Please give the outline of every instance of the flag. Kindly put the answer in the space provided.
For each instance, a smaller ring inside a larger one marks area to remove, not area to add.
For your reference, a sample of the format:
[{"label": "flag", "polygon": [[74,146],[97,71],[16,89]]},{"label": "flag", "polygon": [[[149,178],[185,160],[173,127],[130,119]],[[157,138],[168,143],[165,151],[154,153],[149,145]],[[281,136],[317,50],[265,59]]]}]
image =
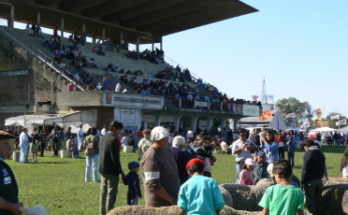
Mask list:
[{"label": "flag", "polygon": [[340,119],[340,115],[338,114],[336,115],[330,116],[330,119],[333,120],[339,120]]},{"label": "flag", "polygon": [[300,128],[305,129],[309,128],[310,126],[311,125],[307,122],[303,123],[300,127]]},{"label": "flag", "polygon": [[290,113],[286,115],[285,118],[296,118],[296,114],[294,113]]},{"label": "flag", "polygon": [[322,113],[321,109],[319,108],[317,109],[316,109],[312,112],[318,113]]},{"label": "flag", "polygon": [[336,122],[336,126],[340,126],[345,125],[347,124],[347,120],[345,119],[341,120]]},{"label": "flag", "polygon": [[259,118],[261,120],[266,120],[272,118],[273,114],[273,111],[271,110],[266,110],[268,111],[263,111],[262,117],[261,115]]}]

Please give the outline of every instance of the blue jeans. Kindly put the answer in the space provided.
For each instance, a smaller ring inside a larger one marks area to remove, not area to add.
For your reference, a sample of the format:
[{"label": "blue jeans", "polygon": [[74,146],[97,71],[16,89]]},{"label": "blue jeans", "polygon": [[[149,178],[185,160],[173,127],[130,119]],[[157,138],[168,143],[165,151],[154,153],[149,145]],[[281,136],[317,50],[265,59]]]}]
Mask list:
[{"label": "blue jeans", "polygon": [[241,171],[244,167],[244,161],[240,161],[242,162],[236,162],[236,168],[235,166],[236,170],[236,183],[239,183],[239,175]]},{"label": "blue jeans", "polygon": [[86,157],[86,161],[85,178],[85,182],[89,182],[91,177],[91,172],[92,170],[93,181],[95,182],[99,181],[98,164],[99,158],[99,154],[95,154],[97,155],[87,156]]},{"label": "blue jeans", "polygon": [[29,162],[28,161],[28,160],[29,144],[24,144],[20,145],[20,162],[25,163]]}]

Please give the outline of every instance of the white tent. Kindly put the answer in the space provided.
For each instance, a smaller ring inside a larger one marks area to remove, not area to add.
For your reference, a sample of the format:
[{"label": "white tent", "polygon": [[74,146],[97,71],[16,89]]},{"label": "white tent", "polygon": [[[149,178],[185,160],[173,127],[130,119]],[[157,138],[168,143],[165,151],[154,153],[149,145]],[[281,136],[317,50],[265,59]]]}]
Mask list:
[{"label": "white tent", "polygon": [[51,115],[19,115],[21,116],[13,117],[12,117],[5,119],[5,126],[18,126],[27,127],[31,125],[43,125],[45,120],[55,117]]},{"label": "white tent", "polygon": [[310,132],[320,133],[324,133],[333,132],[337,130],[329,127],[321,127],[319,128],[318,128],[310,130]]},{"label": "white tent", "polygon": [[347,133],[348,131],[348,126],[347,126],[340,128],[335,131],[340,132]]},{"label": "white tent", "polygon": [[58,125],[59,127],[66,128],[68,127],[77,128],[82,124],[84,129],[88,129],[90,127],[95,127],[97,122],[97,115],[96,110],[87,110],[80,112],[70,112],[62,114],[48,115],[23,115],[15,117],[7,118],[5,121],[5,126],[16,126],[29,127],[33,125],[52,125],[50,126]]}]

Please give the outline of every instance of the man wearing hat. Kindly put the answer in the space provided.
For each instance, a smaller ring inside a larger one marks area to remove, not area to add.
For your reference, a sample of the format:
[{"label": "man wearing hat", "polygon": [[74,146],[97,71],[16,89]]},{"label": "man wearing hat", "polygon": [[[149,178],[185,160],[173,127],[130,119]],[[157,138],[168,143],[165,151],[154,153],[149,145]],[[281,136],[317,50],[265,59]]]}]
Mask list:
[{"label": "man wearing hat", "polygon": [[22,214],[18,208],[23,207],[23,203],[19,203],[18,196],[18,186],[14,175],[10,167],[5,163],[5,159],[10,158],[13,150],[9,139],[13,139],[14,137],[8,133],[0,130],[0,215],[17,215]]},{"label": "man wearing hat", "polygon": [[175,205],[177,200],[178,193],[180,185],[180,182],[176,163],[173,155],[169,149],[168,145],[168,141],[169,133],[167,129],[161,126],[159,126],[154,128],[151,132],[151,141],[153,142],[151,146],[145,153],[143,157],[142,164],[142,168],[144,172],[144,183],[145,201],[147,207],[157,207]]}]

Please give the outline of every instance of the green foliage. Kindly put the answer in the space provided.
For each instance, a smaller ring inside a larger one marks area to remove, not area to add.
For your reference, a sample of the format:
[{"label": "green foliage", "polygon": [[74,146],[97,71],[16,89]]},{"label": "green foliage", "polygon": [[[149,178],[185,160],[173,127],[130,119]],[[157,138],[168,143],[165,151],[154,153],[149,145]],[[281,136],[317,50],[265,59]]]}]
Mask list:
[{"label": "green foliage", "polygon": [[[50,215],[90,215],[97,214],[99,201],[99,183],[84,183],[84,177],[85,159],[73,159],[69,158],[65,159],[55,158],[49,155],[48,157],[40,158],[38,163],[30,163],[26,164],[7,161],[12,168],[17,178],[20,189],[20,199],[26,207],[40,205],[44,206],[48,210]],[[223,154],[216,154],[217,161],[213,168],[213,177],[220,183],[235,183],[235,167],[234,156]],[[339,164],[344,147],[324,147],[327,162],[329,177],[340,177]],[[127,188],[120,180],[118,198],[116,206],[121,206],[126,204],[126,196]],[[136,160],[136,153],[121,153],[121,158],[123,169],[127,173],[127,163]],[[296,166],[293,172],[300,178],[301,167],[304,151],[296,152],[295,162]],[[140,199],[139,205],[144,205],[144,200]],[[141,169],[139,173],[141,176]]]},{"label": "green foliage", "polygon": [[[311,106],[307,101],[303,102],[302,102],[297,99],[293,97],[288,97],[290,98],[285,98],[278,100],[276,104],[276,108],[284,117],[285,122],[287,126],[291,126],[293,122],[297,128],[298,127],[307,120],[311,121],[311,119],[313,116],[311,108]],[[288,114],[292,114],[290,113],[295,113],[297,117],[293,118],[285,118]]]},{"label": "green foliage", "polygon": [[[336,123],[341,120],[346,119],[348,121],[346,116],[344,116],[344,115],[337,112],[332,112],[328,114],[325,119],[326,120],[329,122],[329,127],[337,129],[344,126],[345,125],[339,126],[337,126]],[[337,115],[341,116],[337,119],[330,119],[334,116],[338,116]]]}]

